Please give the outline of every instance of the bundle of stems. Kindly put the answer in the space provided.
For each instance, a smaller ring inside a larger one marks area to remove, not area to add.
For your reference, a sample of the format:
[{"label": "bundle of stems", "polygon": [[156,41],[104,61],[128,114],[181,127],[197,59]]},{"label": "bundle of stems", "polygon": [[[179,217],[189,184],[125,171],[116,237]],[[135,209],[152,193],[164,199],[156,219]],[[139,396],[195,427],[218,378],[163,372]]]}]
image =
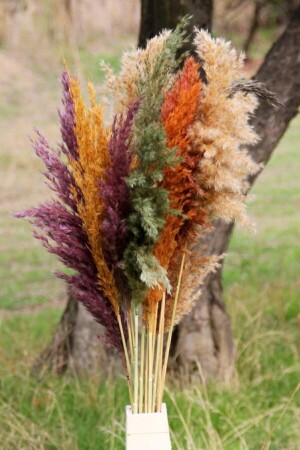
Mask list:
[{"label": "bundle of stems", "polygon": [[[122,329],[123,341],[131,404],[133,413],[145,413],[160,412],[161,408],[172,336],[175,322],[175,314],[179,295],[185,259],[185,254],[183,252],[174,301],[171,322],[165,338],[165,314],[166,292],[163,292],[161,301],[151,313],[146,324],[143,323],[140,330],[139,322],[141,315],[140,306],[131,304],[126,317],[126,322],[128,333],[128,340],[126,340]],[[120,321],[120,328],[123,328]]]},{"label": "bundle of stems", "polygon": [[[40,133],[33,143],[36,154],[44,161],[47,183],[55,194],[55,199],[17,215],[29,219],[36,227],[35,236],[72,271],[56,274],[67,281],[73,294],[106,329],[105,340],[119,351],[126,369],[133,413],[149,413],[161,410],[173,328],[191,309],[199,296],[193,287],[202,283],[206,275],[218,267],[221,255],[206,256],[205,251],[190,251],[212,228],[214,219],[248,221],[245,210],[248,177],[259,169],[244,148],[258,139],[248,122],[258,102],[250,87],[245,93],[240,75],[243,59],[222,39],[213,39],[207,32],[195,30],[194,46],[199,58],[187,54],[183,65],[178,56],[186,38],[186,19],[173,31],[165,31],[148,42],[146,49],[134,50],[124,54],[119,75],[106,66],[106,85],[112,97],[115,114],[111,125],[106,127],[103,117],[103,105],[97,103],[93,86],[89,84],[90,107],[85,105],[79,82],[65,70],[62,75],[63,93],[63,108],[59,115],[63,143],[54,150]],[[201,77],[205,73],[205,82]]]}]

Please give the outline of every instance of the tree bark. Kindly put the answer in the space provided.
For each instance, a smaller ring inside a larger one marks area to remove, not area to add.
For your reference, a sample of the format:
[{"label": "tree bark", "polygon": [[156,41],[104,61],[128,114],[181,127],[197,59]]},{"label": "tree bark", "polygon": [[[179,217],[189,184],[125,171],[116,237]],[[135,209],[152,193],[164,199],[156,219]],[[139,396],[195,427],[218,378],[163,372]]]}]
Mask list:
[{"label": "tree bark", "polygon": [[[225,382],[229,382],[234,372],[234,360],[235,350],[230,321],[225,306],[222,295],[222,270],[209,277],[203,287],[201,297],[199,287],[199,300],[190,315],[184,319],[177,329],[173,341],[173,354],[184,373],[198,377],[200,372],[203,379],[217,378]],[[285,32],[273,46],[255,77],[258,81],[263,82],[268,89],[276,93],[281,101],[285,104],[276,110],[266,103],[261,104],[253,121],[253,125],[261,138],[260,143],[250,151],[257,162],[267,162],[291,120],[297,113],[300,102],[300,9],[297,9]],[[39,360],[36,366],[39,370],[44,367],[51,367],[60,372],[66,369],[74,357],[76,362],[75,367],[79,370],[102,370],[108,367],[107,362],[112,360],[113,356],[105,350],[102,343],[97,337],[102,331],[100,326],[96,324],[81,306],[77,308],[74,300],[70,298],[60,325],[50,347]],[[140,45],[145,38],[151,36],[170,24],[165,21],[160,9],[162,1],[145,0],[142,4],[142,30],[140,36]],[[220,254],[225,252],[228,246],[233,228],[232,224],[228,225],[217,222],[214,230],[206,239],[207,253]],[[207,3],[193,0],[177,2],[166,1],[166,19],[170,20],[169,12],[172,4],[188,5],[191,9]],[[159,11],[160,28],[150,14],[158,16]],[[212,12],[212,2],[208,1],[206,12]],[[199,21],[209,27],[212,21],[211,20]],[[249,181],[254,184],[255,177]],[[176,23],[180,17],[176,16]],[[186,14],[186,10],[180,14]]]},{"label": "tree bark", "polygon": [[146,41],[161,32],[163,29],[167,28],[174,29],[184,15],[192,15],[192,16],[189,26],[189,31],[192,32],[192,28],[196,25],[197,27],[206,29],[210,31],[212,26],[213,6],[213,0],[143,0],[141,3],[141,22],[138,45],[140,47],[145,47]]}]

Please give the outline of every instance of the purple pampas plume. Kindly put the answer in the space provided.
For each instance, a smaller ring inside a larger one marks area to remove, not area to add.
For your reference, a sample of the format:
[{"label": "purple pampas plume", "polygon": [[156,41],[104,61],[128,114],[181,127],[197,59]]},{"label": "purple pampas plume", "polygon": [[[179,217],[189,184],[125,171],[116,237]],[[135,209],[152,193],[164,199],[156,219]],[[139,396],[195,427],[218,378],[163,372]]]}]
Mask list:
[{"label": "purple pampas plume", "polygon": [[101,294],[96,278],[90,278],[81,273],[76,275],[70,276],[63,274],[56,274],[65,280],[66,280],[70,287],[70,291],[73,296],[84,305],[98,323],[104,326],[106,330],[104,338],[101,336],[107,344],[114,347],[118,351],[123,359],[123,352],[122,341],[120,336],[120,332],[116,316],[109,300]]},{"label": "purple pampas plume", "polygon": [[94,317],[96,321],[106,328],[106,341],[115,347],[122,354],[122,345],[117,320],[109,300],[105,298],[99,287],[97,270],[90,251],[88,245],[87,237],[83,229],[80,217],[72,211],[68,210],[61,203],[53,201],[17,214],[18,218],[28,218],[41,232],[34,231],[34,236],[41,241],[45,248],[51,253],[56,255],[65,266],[77,272],[75,275],[69,275],[62,273],[55,273],[60,278],[66,280],[74,297],[84,305]]},{"label": "purple pampas plume", "polygon": [[61,161],[61,150],[56,150],[52,149],[42,134],[36,129],[37,136],[37,140],[33,140],[31,141],[36,154],[44,162],[46,169],[43,174],[48,181],[48,185],[58,196],[63,203],[68,206],[74,211],[76,211],[76,205],[72,191],[73,190],[79,194],[78,187],[77,187],[73,176],[66,165]]},{"label": "purple pampas plume", "polygon": [[68,158],[78,159],[78,145],[75,130],[75,111],[74,102],[70,90],[70,78],[68,72],[64,70],[61,77],[61,81],[63,88],[63,97],[62,101],[64,108],[63,110],[58,112],[60,120],[61,127],[60,128],[62,137],[64,144],[61,148]]},{"label": "purple pampas plume", "polygon": [[127,244],[127,228],[125,222],[130,210],[129,191],[126,181],[129,171],[132,157],[130,149],[131,139],[131,133],[135,115],[140,105],[140,101],[135,101],[129,108],[125,117],[115,117],[113,124],[112,131],[109,143],[110,165],[106,172],[106,179],[100,183],[101,195],[104,205],[104,217],[102,225],[103,243],[106,259],[109,266],[113,267],[119,288],[126,297],[126,287],[127,283],[123,274],[120,268],[120,264]]},{"label": "purple pampas plume", "polygon": [[107,255],[107,259],[110,265],[114,266],[118,264],[122,258],[126,241],[126,228],[124,219],[127,217],[130,207],[129,198],[129,191],[126,182],[127,175],[128,177],[131,160],[130,143],[132,126],[134,118],[139,106],[140,102],[136,101],[128,109],[127,115],[125,119],[121,116],[118,121],[116,116],[113,124],[112,131],[109,143],[110,165],[106,172],[106,177],[105,181],[101,182],[101,196],[105,205],[102,229],[104,240],[104,244]]}]

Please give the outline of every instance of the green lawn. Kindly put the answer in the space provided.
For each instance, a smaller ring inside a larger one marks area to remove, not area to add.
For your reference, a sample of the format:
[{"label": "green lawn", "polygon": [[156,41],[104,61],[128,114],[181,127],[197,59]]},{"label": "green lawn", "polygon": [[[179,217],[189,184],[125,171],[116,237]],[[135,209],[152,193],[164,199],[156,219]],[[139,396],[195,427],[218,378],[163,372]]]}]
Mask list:
[{"label": "green lawn", "polygon": [[[174,449],[227,449],[252,449],[292,450],[300,449],[300,365],[299,361],[300,325],[300,279],[299,270],[300,248],[300,190],[299,167],[300,121],[298,117],[292,124],[266,169],[259,178],[253,191],[256,197],[249,205],[249,211],[257,226],[257,234],[236,228],[225,263],[224,282],[226,302],[231,316],[237,347],[237,367],[236,382],[229,388],[212,383],[206,387],[179,388],[170,386],[165,398],[168,408]],[[41,100],[47,99],[50,108],[45,112],[44,103],[33,96],[33,104],[21,99],[1,111],[0,138],[1,149],[0,162],[1,195],[0,312],[0,448],[4,450],[25,449],[65,450],[124,449],[124,406],[128,401],[125,383],[121,376],[116,380],[78,379],[73,373],[59,378],[50,375],[39,381],[31,375],[30,370],[36,356],[47,344],[58,321],[63,307],[65,294],[64,284],[51,274],[60,266],[54,258],[47,254],[32,237],[28,226],[12,217],[13,212],[42,200],[48,195],[38,171],[40,167],[30,149],[26,136],[36,123],[55,142],[58,137],[58,129],[54,121],[58,87],[51,80],[51,92],[44,92]],[[95,56],[82,49],[80,53],[84,71],[93,72],[96,62]],[[105,55],[117,67],[115,52]],[[30,88],[31,75],[25,71],[23,77]],[[40,78],[37,85],[45,88],[47,84]],[[16,107],[20,113],[13,114]]]}]

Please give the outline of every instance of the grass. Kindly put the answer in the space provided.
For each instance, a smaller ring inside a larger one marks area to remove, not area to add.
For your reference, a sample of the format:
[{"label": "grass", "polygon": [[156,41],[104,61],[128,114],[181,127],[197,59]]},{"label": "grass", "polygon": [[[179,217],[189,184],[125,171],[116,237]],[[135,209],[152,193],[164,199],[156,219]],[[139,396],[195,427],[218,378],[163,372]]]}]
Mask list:
[{"label": "grass", "polygon": [[[53,277],[52,272],[60,267],[54,258],[47,254],[32,237],[28,226],[12,217],[13,212],[38,202],[49,195],[38,172],[41,167],[29,147],[27,135],[35,124],[55,143],[59,135],[55,117],[55,110],[58,103],[58,85],[53,82],[59,76],[54,66],[49,85],[49,73],[46,80],[30,71],[25,61],[8,60],[6,54],[0,54],[7,61],[0,75],[0,92],[4,92],[7,80],[4,73],[14,76],[17,93],[7,91],[7,107],[1,108],[0,139],[1,219],[0,274],[0,447],[6,450],[53,450],[124,449],[124,406],[128,401],[126,386],[122,377],[112,380],[80,379],[72,372],[60,379],[50,375],[39,381],[31,375],[31,367],[36,357],[49,341],[63,309],[65,293],[64,284]],[[212,383],[205,387],[193,386],[181,388],[170,385],[165,397],[168,408],[174,450],[205,449],[300,450],[300,367],[299,358],[300,314],[300,281],[299,270],[300,248],[300,224],[299,203],[300,199],[299,160],[300,119],[296,118],[253,190],[257,198],[249,204],[249,210],[257,225],[257,235],[238,229],[234,232],[225,265],[224,282],[226,302],[232,321],[237,347],[237,374],[235,384],[227,387]],[[101,77],[97,71],[98,58],[86,49],[80,49],[83,73],[89,73],[93,81],[102,82]],[[114,48],[111,53],[102,53],[117,68],[118,49]],[[26,84],[26,92],[22,93],[21,84]]]},{"label": "grass", "polygon": [[[1,394],[0,407],[1,441],[4,448],[79,449],[124,449],[124,406],[128,401],[127,391],[123,380],[79,380],[72,374],[63,378],[48,377],[39,382],[30,376],[29,367],[41,346],[40,336],[48,340],[52,328],[59,316],[58,311],[47,311],[36,313],[35,318],[22,317],[22,324],[17,324],[20,318],[11,318],[2,331],[1,343],[8,353],[1,356],[8,363],[1,368]],[[243,343],[240,347],[239,370],[240,384],[230,389],[211,384],[208,388],[172,389],[166,395],[174,449],[259,449],[271,439],[271,449],[296,449],[299,442],[299,398],[295,399],[295,389],[299,380],[296,355],[289,341],[281,342],[283,333],[271,335],[269,330],[253,339],[253,334],[245,334]],[[265,347],[272,348],[271,354],[266,355]],[[25,334],[27,343],[20,344],[19,338],[24,339]],[[257,371],[258,360],[262,363]],[[251,371],[254,367],[256,374]]]}]

